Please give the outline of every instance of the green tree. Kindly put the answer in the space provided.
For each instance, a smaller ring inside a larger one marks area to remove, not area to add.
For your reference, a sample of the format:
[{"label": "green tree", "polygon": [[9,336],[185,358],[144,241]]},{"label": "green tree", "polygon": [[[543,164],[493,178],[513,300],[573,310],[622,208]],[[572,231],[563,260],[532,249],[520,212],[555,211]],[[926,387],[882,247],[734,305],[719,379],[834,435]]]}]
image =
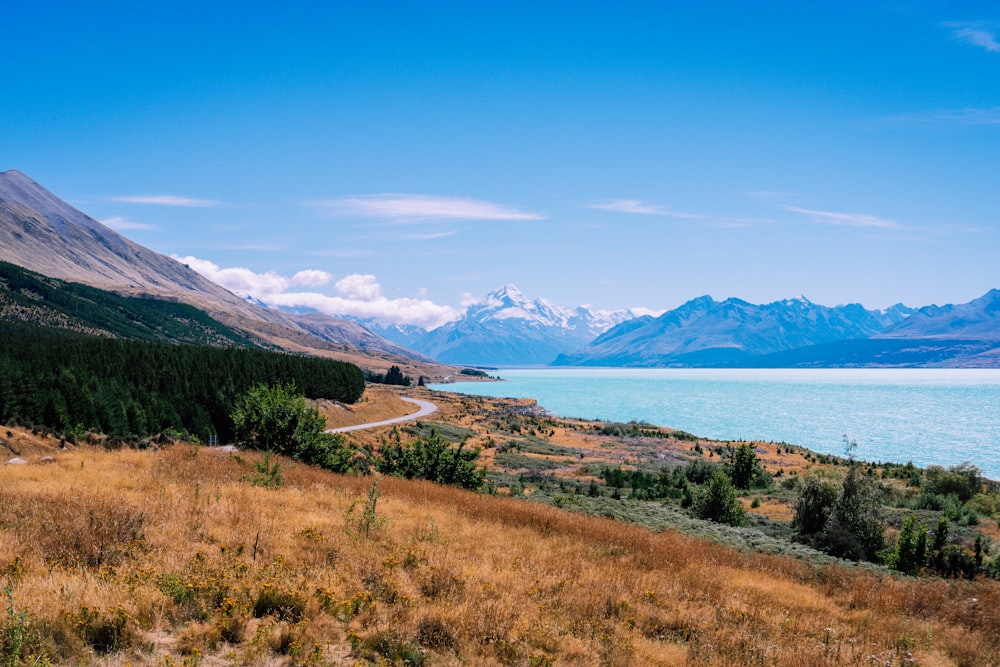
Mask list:
[{"label": "green tree", "polygon": [[231,416],[233,422],[236,442],[241,447],[282,454],[304,462],[340,472],[346,471],[350,466],[351,452],[344,445],[343,438],[337,435],[324,433],[325,421],[316,408],[309,406],[302,395],[297,392],[294,383],[281,383],[271,386],[263,384],[254,386],[240,398]]},{"label": "green tree", "polygon": [[388,370],[384,378],[384,384],[390,385],[407,386],[411,385],[411,379],[403,374],[399,366],[393,365]]},{"label": "green tree", "polygon": [[836,503],[839,492],[833,483],[814,474],[803,477],[795,507],[795,515],[793,519],[793,526],[800,535],[808,537],[814,536],[823,530],[831,511]]},{"label": "green tree", "polygon": [[464,442],[456,447],[451,446],[440,434],[433,432],[428,438],[418,438],[407,444],[383,441],[378,457],[375,462],[376,468],[379,472],[411,479],[418,478],[474,490],[480,488],[487,471],[476,467],[480,453],[480,449],[465,449]]},{"label": "green tree", "polygon": [[707,486],[695,500],[693,506],[694,514],[700,518],[735,526],[745,525],[746,519],[746,513],[737,495],[735,487],[727,474],[721,470],[717,470],[713,475]]},{"label": "green tree", "polygon": [[965,462],[956,466],[951,467],[946,470],[940,466],[933,465],[928,467],[924,475],[924,488],[929,492],[944,496],[955,494],[963,504],[982,491],[982,483],[981,470],[976,466]]},{"label": "green tree", "polygon": [[733,485],[738,489],[745,490],[753,488],[765,488],[771,486],[771,479],[761,465],[758,457],[753,447],[747,443],[743,443],[738,448],[730,450],[727,468]]},{"label": "green tree", "polygon": [[862,473],[860,464],[852,460],[838,497],[822,530],[817,536],[818,545],[832,555],[849,559],[874,561],[884,544],[884,525],[882,517],[880,494],[873,480]]},{"label": "green tree", "polygon": [[916,574],[925,563],[927,558],[927,541],[928,535],[927,530],[917,516],[909,516],[904,520],[893,551],[888,560],[888,565],[894,569],[907,574]]}]

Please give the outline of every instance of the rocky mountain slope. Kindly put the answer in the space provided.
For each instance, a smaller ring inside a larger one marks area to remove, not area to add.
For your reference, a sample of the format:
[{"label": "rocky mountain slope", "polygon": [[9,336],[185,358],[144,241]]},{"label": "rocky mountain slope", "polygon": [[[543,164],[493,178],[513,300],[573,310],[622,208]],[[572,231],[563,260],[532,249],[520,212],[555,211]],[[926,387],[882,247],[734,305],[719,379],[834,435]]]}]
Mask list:
[{"label": "rocky mountain slope", "polygon": [[964,304],[939,306],[933,305],[921,308],[905,320],[874,337],[878,338],[907,339],[932,338],[938,339],[989,340],[1000,340],[1000,290],[994,288],[982,296]]},{"label": "rocky mountain slope", "polygon": [[635,318],[636,314],[630,310],[596,311],[583,307],[572,308],[556,305],[540,298],[530,299],[511,283],[490,293],[480,303],[470,306],[462,318],[431,331],[411,327],[381,326],[376,323],[367,324],[382,335],[445,363],[472,365],[540,365],[549,363],[562,353],[580,348],[611,327],[624,321]]},{"label": "rocky mountain slope", "polygon": [[415,373],[439,376],[440,370],[429,369],[430,360],[372,333],[355,322],[320,316],[301,316],[261,307],[245,300],[206,279],[180,262],[137,244],[71,206],[21,172],[11,170],[0,173],[0,259],[50,277],[83,284],[132,296],[144,296],[184,302],[203,310],[227,326],[246,331],[276,346],[290,350],[339,356],[376,369],[396,362],[411,367]]},{"label": "rocky mountain slope", "polygon": [[261,347],[259,339],[225,326],[195,307],[180,302],[124,296],[78,283],[72,283],[41,275],[10,263],[0,261],[0,328],[10,329],[14,323],[30,327],[57,329],[95,336],[157,342],[206,345],[225,347]]},{"label": "rocky mountain slope", "polygon": [[997,367],[1000,362],[1000,291],[994,290],[968,304],[926,307],[916,311],[899,304],[884,311],[868,311],[858,304],[830,307],[817,305],[801,297],[757,306],[734,298],[719,302],[705,295],[657,317],[627,322],[609,330],[580,351],[558,357],[556,365],[657,367],[662,366],[826,367],[847,366],[934,366]]}]

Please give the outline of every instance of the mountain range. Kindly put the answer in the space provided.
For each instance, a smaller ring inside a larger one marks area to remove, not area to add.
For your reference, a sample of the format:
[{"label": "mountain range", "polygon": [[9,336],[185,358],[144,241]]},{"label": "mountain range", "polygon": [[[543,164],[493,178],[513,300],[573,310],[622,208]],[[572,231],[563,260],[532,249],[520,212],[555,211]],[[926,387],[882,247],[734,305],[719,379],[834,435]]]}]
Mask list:
[{"label": "mountain range", "polygon": [[555,305],[542,298],[530,299],[511,283],[488,294],[481,302],[470,306],[461,319],[429,331],[418,328],[387,325],[369,321],[364,324],[384,337],[444,363],[462,365],[542,365],[550,363],[561,353],[582,347],[611,327],[637,317],[633,310],[597,311],[581,306],[576,308]]},{"label": "mountain range", "polygon": [[639,318],[610,329],[581,350],[562,354],[554,361],[554,365],[652,367],[683,366],[726,367],[950,366],[991,367],[1000,365],[1000,291],[994,290],[964,305],[930,306],[915,310],[899,304],[885,310],[874,311],[857,304],[828,307],[815,304],[802,297],[760,305],[733,298],[719,302],[706,295],[656,317]]},{"label": "mountain range", "polygon": [[20,171],[0,171],[0,259],[47,277],[78,283],[128,296],[183,302],[203,311],[219,322],[269,346],[296,352],[338,357],[379,371],[397,363],[414,374],[441,376],[451,374],[426,357],[385,339],[354,322],[316,314],[298,315],[262,307],[243,299],[205,278],[184,264],[135,243],[65,202]]},{"label": "mountain range", "polygon": [[[655,367],[667,366],[820,367],[853,366],[1000,367],[1000,290],[992,290],[966,304],[909,308],[900,304],[885,310],[869,310],[858,304],[824,307],[801,297],[760,305],[733,298],[720,301],[701,296],[656,317],[631,310],[604,311],[560,306],[541,298],[530,299],[509,283],[467,308],[462,318],[432,330],[273,309],[233,294],[178,261],[142,247],[71,206],[22,173],[13,171],[0,172],[0,259],[46,277],[112,291],[120,295],[185,303],[204,312],[217,323],[204,322],[200,329],[174,332],[180,341],[202,337],[220,341],[233,339],[295,352],[338,357],[379,371],[398,364],[409,374],[443,378],[455,371],[442,364],[486,366],[555,365]],[[124,325],[121,313],[143,313],[152,318],[145,334],[153,335],[158,327],[172,330],[183,317],[170,309],[136,307],[135,303],[119,308],[119,317],[97,317],[117,331],[134,330]],[[22,313],[34,307],[9,290],[4,298]],[[55,309],[44,316],[54,321],[66,318]]]}]

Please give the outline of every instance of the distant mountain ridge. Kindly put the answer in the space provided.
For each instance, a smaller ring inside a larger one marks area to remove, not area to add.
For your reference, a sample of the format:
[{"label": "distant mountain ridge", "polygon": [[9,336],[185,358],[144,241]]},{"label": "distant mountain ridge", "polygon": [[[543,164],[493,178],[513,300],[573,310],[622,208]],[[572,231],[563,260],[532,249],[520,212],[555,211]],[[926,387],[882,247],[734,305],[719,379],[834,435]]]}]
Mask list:
[{"label": "distant mountain ridge", "polygon": [[900,304],[883,311],[868,310],[859,304],[830,307],[817,305],[802,297],[760,305],[733,298],[718,302],[708,296],[698,297],[659,317],[627,322],[609,330],[581,350],[558,357],[554,365],[655,367],[674,366],[810,367],[839,366],[997,366],[1000,331],[1000,291],[994,289],[982,298],[957,306],[929,306],[916,311]]},{"label": "distant mountain ridge", "polygon": [[369,322],[365,324],[385,337],[445,363],[468,365],[547,365],[561,353],[579,348],[612,326],[636,317],[632,310],[596,311],[582,306],[575,308],[556,305],[542,298],[530,299],[513,284],[507,284],[490,293],[480,302],[469,307],[462,318],[430,331],[412,327],[403,327]]},{"label": "distant mountain ridge", "polygon": [[938,306],[933,305],[921,308],[907,318],[875,338],[924,338],[1000,340],[1000,290],[992,289],[984,295],[965,304]]},{"label": "distant mountain ridge", "polygon": [[0,171],[0,259],[49,277],[133,296],[153,297],[184,302],[204,311],[228,327],[245,331],[275,346],[295,351],[371,356],[373,363],[383,360],[388,363],[412,361],[425,364],[431,360],[376,335],[355,322],[317,315],[300,316],[258,306],[243,299],[205,278],[184,264],[137,244],[71,206],[18,170]]},{"label": "distant mountain ridge", "polygon": [[[177,261],[136,244],[69,205],[19,171],[0,172],[0,259],[50,278],[84,284],[130,296],[150,297],[189,304],[218,321],[211,324],[199,320],[201,329],[177,335],[223,340],[232,333],[244,341],[300,352],[344,358],[366,366],[410,365],[409,373],[432,375],[442,370],[436,362],[459,365],[708,366],[814,367],[835,366],[927,366],[1000,367],[1000,290],[994,289],[966,304],[923,307],[916,311],[899,304],[883,311],[868,310],[857,303],[834,307],[819,306],[802,297],[758,305],[734,298],[719,302],[705,295],[655,317],[630,310],[604,311],[555,305],[543,298],[530,299],[513,285],[505,285],[468,308],[462,318],[429,332],[417,327],[350,321],[315,313],[292,313],[266,307],[231,293]],[[32,310],[18,295],[6,295],[9,307]],[[62,318],[71,327],[89,327],[50,310],[44,317]],[[158,326],[173,328],[179,316],[168,313]],[[126,326],[120,318],[111,328]]]}]

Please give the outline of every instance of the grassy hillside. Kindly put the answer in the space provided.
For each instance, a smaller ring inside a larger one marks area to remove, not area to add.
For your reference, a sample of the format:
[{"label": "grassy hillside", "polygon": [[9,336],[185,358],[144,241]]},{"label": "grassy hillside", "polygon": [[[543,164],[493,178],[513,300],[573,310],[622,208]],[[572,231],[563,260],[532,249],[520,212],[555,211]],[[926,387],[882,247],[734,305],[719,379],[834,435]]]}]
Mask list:
[{"label": "grassy hillside", "polygon": [[7,594],[0,630],[6,664],[36,664],[35,658],[73,664],[280,664],[751,665],[992,665],[1000,661],[1000,589],[995,581],[966,582],[895,576],[857,568],[811,565],[799,559],[737,550],[716,543],[507,498],[470,493],[423,482],[339,476],[283,461],[284,487],[254,487],[255,459],[177,444],[160,451],[53,450],[54,463],[0,467],[0,582]]}]

